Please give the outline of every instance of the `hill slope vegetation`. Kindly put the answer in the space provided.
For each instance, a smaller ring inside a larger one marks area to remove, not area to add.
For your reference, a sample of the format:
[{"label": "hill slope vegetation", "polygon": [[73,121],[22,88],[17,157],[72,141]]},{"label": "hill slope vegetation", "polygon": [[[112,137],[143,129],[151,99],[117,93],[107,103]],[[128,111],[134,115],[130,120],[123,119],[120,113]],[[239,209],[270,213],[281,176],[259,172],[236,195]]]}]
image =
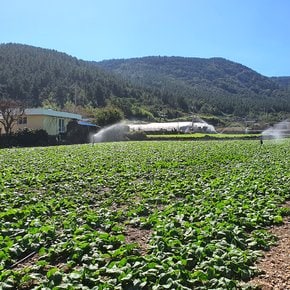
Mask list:
[{"label": "hill slope vegetation", "polygon": [[288,78],[270,78],[263,76],[244,66],[221,58],[202,59],[198,58],[168,57],[149,57],[121,60],[110,60],[99,62],[93,62],[83,61],[61,52],[19,44],[0,44],[0,97],[19,99],[29,106],[56,106],[61,109],[65,108],[84,107],[98,108],[108,106],[117,107],[127,118],[159,120],[163,118],[169,119],[196,114],[205,114],[241,116],[268,114],[290,114],[290,94]]},{"label": "hill slope vegetation", "polygon": [[[45,104],[60,108],[68,107],[68,104],[80,107],[92,106],[92,108],[108,106],[109,105],[118,107],[125,113],[125,117],[129,117],[139,112],[134,112],[135,107],[140,111],[144,104],[153,104],[155,96],[151,91],[144,89],[139,89],[111,73],[106,72],[101,68],[97,67],[94,63],[80,60],[63,53],[52,50],[17,44],[1,44],[0,49],[0,96],[8,98],[21,100],[28,106],[42,106]],[[161,102],[157,106],[162,106]]]},{"label": "hill slope vegetation", "polygon": [[146,57],[141,58],[114,60],[108,60],[98,63],[99,66],[120,75],[138,85],[144,87],[152,87],[172,93],[177,101],[177,104],[185,110],[190,106],[192,111],[220,114],[224,113],[243,116],[247,115],[251,112],[257,114],[264,112],[271,113],[283,111],[290,112],[290,93],[286,86],[288,78],[269,78],[261,75],[247,67],[237,63],[221,58],[212,58],[208,59],[196,58],[172,57]]}]

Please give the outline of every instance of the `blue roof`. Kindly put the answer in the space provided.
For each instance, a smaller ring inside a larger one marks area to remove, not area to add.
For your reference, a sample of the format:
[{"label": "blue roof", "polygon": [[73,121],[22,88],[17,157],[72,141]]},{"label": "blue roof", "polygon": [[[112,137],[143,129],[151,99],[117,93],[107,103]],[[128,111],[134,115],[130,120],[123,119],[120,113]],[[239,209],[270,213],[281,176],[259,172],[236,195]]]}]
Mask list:
[{"label": "blue roof", "polygon": [[84,121],[77,120],[79,121],[76,122],[80,125],[85,126],[97,127],[97,125]]}]

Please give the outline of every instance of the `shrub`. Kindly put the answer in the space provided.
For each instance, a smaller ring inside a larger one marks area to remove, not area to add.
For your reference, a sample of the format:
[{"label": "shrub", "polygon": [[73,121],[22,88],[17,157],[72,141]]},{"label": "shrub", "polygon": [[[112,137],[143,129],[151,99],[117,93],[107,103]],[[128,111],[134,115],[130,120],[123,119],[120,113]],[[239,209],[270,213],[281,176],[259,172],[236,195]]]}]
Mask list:
[{"label": "shrub", "polygon": [[7,135],[1,135],[0,140],[0,146],[3,147],[21,147],[40,146],[45,146],[49,145],[49,138],[48,134],[45,130],[41,129],[33,130],[29,129],[25,129],[17,132],[13,134]]},{"label": "shrub", "polygon": [[142,131],[136,131],[132,132],[127,133],[127,135],[126,135],[129,140],[134,140],[136,141],[145,140],[147,137],[146,133]]}]

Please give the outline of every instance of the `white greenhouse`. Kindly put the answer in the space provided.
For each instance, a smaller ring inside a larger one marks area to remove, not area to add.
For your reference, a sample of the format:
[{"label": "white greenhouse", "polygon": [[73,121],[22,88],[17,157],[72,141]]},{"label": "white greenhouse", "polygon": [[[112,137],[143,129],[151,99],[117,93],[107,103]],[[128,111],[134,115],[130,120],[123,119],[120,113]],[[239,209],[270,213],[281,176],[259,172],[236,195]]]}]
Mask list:
[{"label": "white greenhouse", "polygon": [[212,133],[216,133],[214,126],[210,125],[205,122],[165,122],[163,123],[158,123],[136,124],[128,124],[130,131],[134,131],[155,132],[181,132],[185,133],[198,132]]}]

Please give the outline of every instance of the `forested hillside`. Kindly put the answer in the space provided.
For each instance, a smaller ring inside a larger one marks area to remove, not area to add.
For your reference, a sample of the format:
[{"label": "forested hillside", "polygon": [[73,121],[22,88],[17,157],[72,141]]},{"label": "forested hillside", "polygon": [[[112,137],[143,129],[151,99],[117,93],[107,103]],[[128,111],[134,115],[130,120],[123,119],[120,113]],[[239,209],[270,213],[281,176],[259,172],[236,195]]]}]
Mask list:
[{"label": "forested hillside", "polygon": [[21,100],[28,106],[36,107],[45,105],[62,108],[66,107],[66,109],[75,105],[79,107],[89,107],[94,108],[108,106],[112,106],[120,108],[126,117],[144,115],[148,114],[147,107],[154,112],[154,107],[158,108],[162,107],[162,101],[157,99],[152,91],[144,89],[139,89],[129,83],[111,73],[106,72],[91,62],[82,61],[63,53],[52,50],[17,44],[2,44],[0,47],[0,93],[2,97]]},{"label": "forested hillside", "polygon": [[75,108],[91,108],[110,107],[117,108],[125,118],[143,119],[150,120],[170,119],[195,114],[210,114],[219,116],[230,115],[235,117],[256,116],[264,114],[282,114],[286,115],[290,113],[290,99],[289,78],[267,78],[242,65],[220,58],[207,59],[175,57],[149,57],[121,60],[109,60],[101,62],[93,62],[83,61],[71,56],[56,51],[18,44],[0,44],[0,97],[22,100],[28,106],[50,106],[68,110],[75,110]]},{"label": "forested hillside", "polygon": [[285,85],[287,78],[270,78],[263,76],[248,68],[240,64],[221,58],[204,59],[200,58],[166,57],[146,57],[141,58],[114,60],[108,60],[97,63],[99,66],[118,74],[138,85],[144,87],[152,87],[172,93],[180,106],[185,110],[190,106],[192,111],[220,114],[224,113],[243,116],[247,115],[251,112],[255,114],[265,113],[286,112],[290,112],[290,92]]},{"label": "forested hillside", "polygon": [[276,82],[280,86],[289,90],[290,92],[290,78],[289,76],[287,77],[272,77],[272,80]]}]

